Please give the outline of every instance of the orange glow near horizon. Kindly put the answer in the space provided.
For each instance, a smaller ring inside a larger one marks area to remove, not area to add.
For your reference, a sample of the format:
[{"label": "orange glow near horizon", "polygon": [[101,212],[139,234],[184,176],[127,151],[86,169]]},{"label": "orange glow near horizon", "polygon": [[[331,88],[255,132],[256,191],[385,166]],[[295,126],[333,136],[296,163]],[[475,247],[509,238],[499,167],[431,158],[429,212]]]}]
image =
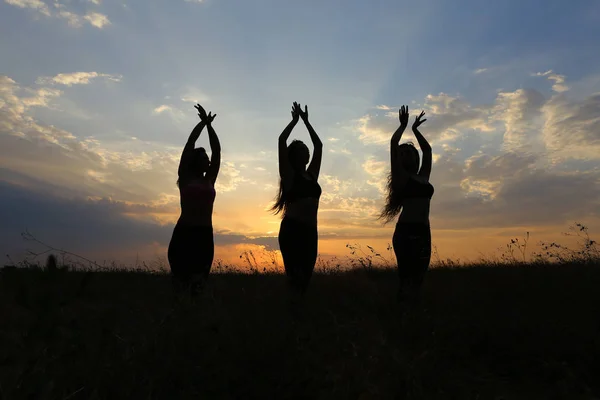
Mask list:
[{"label": "orange glow near horizon", "polygon": [[[560,243],[572,249],[577,249],[577,237],[571,237],[561,234],[568,231],[568,226],[538,228],[534,227],[502,228],[490,228],[467,231],[432,230],[432,263],[442,260],[450,260],[462,262],[474,262],[498,258],[511,239],[518,238],[521,242],[525,239],[526,231],[530,232],[528,247],[526,251],[527,257],[531,257],[533,253],[542,251],[538,245],[539,241]],[[319,263],[339,264],[343,266],[350,266],[350,259],[371,254],[367,246],[371,247],[392,265],[396,262],[393,250],[387,250],[392,238],[393,227],[382,228],[389,232],[389,236],[366,238],[320,238],[319,243]],[[267,249],[263,246],[252,244],[233,244],[231,245],[216,245],[213,267],[218,269],[218,265],[248,268],[253,264],[261,271],[283,271],[283,263],[279,249]],[[154,243],[143,248],[121,252],[115,255],[124,261],[127,266],[143,261],[150,265],[161,265],[168,270],[167,252],[168,244]],[[584,225],[589,228],[591,238],[595,237],[595,233],[599,231],[600,221],[596,220]],[[359,250],[354,257],[346,244],[359,246],[363,253]],[[520,260],[521,254],[515,250],[515,256]],[[91,257],[102,256],[98,254]]]}]

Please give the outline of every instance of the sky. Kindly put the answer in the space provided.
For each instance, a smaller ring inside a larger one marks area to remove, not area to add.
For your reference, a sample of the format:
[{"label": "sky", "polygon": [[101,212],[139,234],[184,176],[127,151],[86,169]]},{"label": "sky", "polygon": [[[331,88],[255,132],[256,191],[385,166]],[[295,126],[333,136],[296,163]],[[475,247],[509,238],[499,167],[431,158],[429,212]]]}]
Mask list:
[{"label": "sky", "polygon": [[[348,244],[371,245],[384,254],[395,224],[382,225],[376,217],[383,204],[389,164],[389,138],[398,125],[398,108],[408,104],[412,119],[423,109],[427,119],[420,129],[433,146],[431,225],[435,258],[473,260],[484,254],[494,254],[512,238],[531,232],[531,241],[559,240],[572,222],[584,222],[593,234],[600,234],[600,31],[600,2],[583,0],[568,4],[553,0],[509,0],[500,2],[424,0],[420,1],[260,0],[137,0],[0,0],[0,250],[16,261],[41,248],[20,235],[26,231],[48,244],[101,262],[164,259],[172,230],[180,212],[176,172],[181,151],[198,118],[193,106],[198,102],[217,115],[213,124],[222,143],[222,162],[213,217],[217,260],[227,263],[239,262],[243,251],[276,251],[280,218],[268,212],[278,187],[277,137],[290,120],[293,101],[308,105],[310,121],[325,144],[320,181],[323,190],[319,212],[319,253],[323,259],[349,256]],[[310,143],[305,126],[298,124],[291,136]],[[209,148],[205,131],[196,145]],[[416,141],[409,129],[401,141]]]}]

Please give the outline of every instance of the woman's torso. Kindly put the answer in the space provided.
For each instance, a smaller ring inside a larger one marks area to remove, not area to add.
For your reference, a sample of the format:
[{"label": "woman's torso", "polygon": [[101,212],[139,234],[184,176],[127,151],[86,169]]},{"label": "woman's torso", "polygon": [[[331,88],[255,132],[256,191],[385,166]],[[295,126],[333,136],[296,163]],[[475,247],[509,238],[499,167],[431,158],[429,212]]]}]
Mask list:
[{"label": "woman's torso", "polygon": [[317,225],[317,216],[320,196],[322,192],[321,188],[316,179],[306,172],[301,174],[295,174],[290,188],[286,190],[286,209],[284,217],[291,218],[310,225]]},{"label": "woman's torso", "polygon": [[207,226],[212,226],[212,217],[214,201],[216,194],[213,183],[208,179],[201,178],[188,181],[184,184],[180,184],[180,194],[181,214],[178,223],[186,225]]},{"label": "woman's torso", "polygon": [[403,196],[402,210],[398,219],[398,223],[423,223],[429,225],[430,202],[434,192],[433,186],[426,180],[416,175],[412,175],[407,182],[405,186],[402,190]]}]

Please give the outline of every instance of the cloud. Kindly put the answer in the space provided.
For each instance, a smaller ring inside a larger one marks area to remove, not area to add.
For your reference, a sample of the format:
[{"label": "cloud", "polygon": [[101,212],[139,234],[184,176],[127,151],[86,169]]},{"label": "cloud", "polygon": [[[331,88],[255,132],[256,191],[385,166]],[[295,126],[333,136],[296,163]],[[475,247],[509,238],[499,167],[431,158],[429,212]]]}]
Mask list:
[{"label": "cloud", "polygon": [[600,208],[600,175],[598,171],[587,173],[563,173],[538,170],[532,170],[516,178],[509,178],[498,188],[494,188],[495,195],[490,202],[483,196],[468,197],[456,200],[447,200],[442,197],[432,205],[432,220],[436,221],[432,224],[440,228],[468,229],[493,226],[501,227],[563,224],[571,220],[598,215]]},{"label": "cloud", "polygon": [[183,111],[178,108],[171,105],[161,104],[153,109],[152,114],[155,115],[163,115],[165,114],[170,116],[175,122],[182,122],[185,115]]},{"label": "cloud", "polygon": [[53,4],[57,10],[54,15],[55,16],[66,20],[69,26],[77,28],[81,27],[83,24],[82,17],[68,10],[67,10],[65,5],[57,3]]},{"label": "cloud", "polygon": [[539,148],[540,143],[534,139],[537,137],[531,134],[537,127],[537,120],[541,113],[541,108],[546,100],[542,94],[535,90],[531,89],[519,89],[513,92],[500,92],[497,96],[492,118],[500,122],[504,125],[504,146],[508,149],[522,149],[526,148],[531,149],[537,145]]},{"label": "cloud", "polygon": [[154,114],[160,114],[164,112],[172,112],[173,110],[173,108],[171,106],[163,104],[155,108],[153,111]]},{"label": "cloud", "polygon": [[[418,112],[422,109],[426,112],[427,123],[423,127],[427,132],[427,139],[431,141],[453,139],[462,131],[468,130],[486,132],[494,132],[493,121],[489,119],[493,108],[489,105],[479,106],[472,106],[466,100],[443,93],[435,95],[430,94],[426,97],[422,108],[414,108],[410,107],[410,125]],[[399,125],[397,107],[384,106],[380,105],[375,107],[380,110],[394,110],[381,115],[377,113],[369,113],[354,121],[353,130],[359,134],[358,139],[365,144],[382,144],[387,143]]]},{"label": "cloud", "polygon": [[596,93],[582,100],[576,101],[571,101],[563,94],[554,97],[543,106],[542,110],[545,120],[543,124],[543,139],[548,151],[555,156],[586,159],[597,159],[600,152],[600,93]]},{"label": "cloud", "polygon": [[122,80],[122,75],[100,73],[92,71],[93,72],[83,72],[61,73],[53,77],[40,77],[35,82],[42,85],[47,84],[59,84],[68,86],[84,84],[88,84],[95,79],[102,78],[108,81],[119,82]]},{"label": "cloud", "polygon": [[49,16],[51,15],[50,11],[48,7],[45,3],[40,0],[5,0],[6,3],[20,8],[29,8],[37,11],[44,15]]},{"label": "cloud", "polygon": [[488,71],[488,68],[479,68],[474,71],[475,74],[480,74],[485,72]]},{"label": "cloud", "polygon": [[481,154],[470,157],[465,162],[465,167],[464,171],[465,175],[473,179],[491,181],[501,181],[508,177],[513,177],[523,171],[535,165],[536,157],[531,154],[526,154],[515,152],[506,152],[496,156],[492,156],[487,154]]},{"label": "cloud", "polygon": [[387,162],[377,160],[372,156],[366,159],[362,166],[365,171],[370,177],[367,181],[368,184],[373,186],[377,188],[382,195],[386,192],[387,178],[387,174],[389,166]]},{"label": "cloud", "polygon": [[[39,177],[69,188],[75,188],[89,195],[115,196],[125,201],[142,201],[158,197],[164,190],[172,188],[176,179],[176,170],[180,149],[170,149],[133,139],[112,144],[100,142],[92,137],[77,137],[70,132],[38,121],[30,114],[31,107],[47,107],[51,98],[61,94],[56,89],[40,88],[34,91],[27,88],[22,88],[12,79],[2,76],[0,82],[0,167],[17,170],[26,175]],[[20,93],[33,93],[33,96],[24,96]]]},{"label": "cloud", "polygon": [[[174,222],[179,214],[179,198],[175,184],[177,167],[181,150],[156,146],[135,138],[128,139],[133,145],[128,142],[104,143],[93,137],[77,137],[70,132],[38,121],[30,113],[32,107],[50,107],[49,93],[58,96],[63,92],[50,88],[39,88],[35,90],[20,86],[11,78],[0,75],[0,179],[3,196],[0,236],[7,239],[3,246],[19,246],[19,233],[26,228],[34,229],[43,238],[52,238],[52,244],[69,250],[112,254],[129,249],[152,247],[155,242],[162,248],[166,246]],[[215,241],[217,245],[246,244],[265,246],[271,250],[276,243],[276,239],[259,233],[252,237],[230,231],[221,231],[216,227]],[[249,181],[241,173],[237,163],[223,162],[216,189],[223,194],[234,191],[241,183]],[[11,218],[5,218],[8,212]]]},{"label": "cloud", "polygon": [[482,227],[507,227],[541,225],[559,225],[575,219],[585,219],[598,214],[600,203],[597,199],[600,192],[600,170],[596,161],[596,169],[579,171],[561,170],[557,168],[538,167],[539,162],[546,156],[525,152],[513,151],[493,155],[482,153],[471,156],[463,163],[456,153],[442,153],[432,170],[431,181],[435,188],[431,209],[432,226],[442,229],[468,229]]},{"label": "cloud", "polygon": [[[423,125],[422,129],[427,129],[428,137],[432,140],[454,138],[458,132],[474,131],[487,132],[494,132],[494,127],[489,118],[492,110],[489,105],[474,106],[470,104],[463,98],[449,95],[445,93],[440,93],[436,95],[431,94],[426,96],[423,108],[426,113],[427,125]],[[414,109],[412,119],[419,109]]]},{"label": "cloud", "polygon": [[[82,16],[68,9],[66,5],[56,2],[53,4],[55,10],[51,10],[48,5],[40,0],[5,0],[6,3],[20,8],[28,8],[47,17],[53,17],[66,20],[69,26],[76,28],[83,26],[83,23],[86,22],[95,27],[100,29],[111,23],[106,15],[96,12],[89,12]],[[100,0],[90,0],[88,1],[96,5],[100,4]]]},{"label": "cloud", "polygon": [[502,184],[508,179],[517,177],[522,173],[534,167],[536,160],[535,155],[512,152],[508,152],[495,156],[491,156],[487,154],[481,154],[473,156],[467,159],[465,163],[464,174],[464,178],[460,181],[460,185],[466,196],[473,195],[479,197],[483,200],[493,200],[502,188]]},{"label": "cloud", "polygon": [[41,88],[36,90],[29,90],[28,92],[32,93],[31,97],[22,98],[22,103],[26,108],[33,107],[50,107],[50,101],[54,98],[58,97],[62,95],[62,91],[56,89],[48,88]]},{"label": "cloud", "polygon": [[218,178],[215,185],[215,189],[221,192],[228,192],[236,190],[241,183],[248,182],[248,180],[241,175],[241,171],[237,168],[233,162],[222,162],[221,165]]},{"label": "cloud", "polygon": [[[464,98],[443,93],[426,96],[423,106],[428,120],[420,129],[434,146],[434,164],[431,177],[435,192],[432,202],[432,219],[437,227],[464,229],[469,227],[502,226],[521,226],[531,224],[563,224],[570,218],[586,218],[597,214],[600,171],[600,92],[580,98],[569,98],[566,91],[555,85],[564,85],[565,77],[550,71],[538,74],[549,78],[554,92],[548,96],[534,89],[499,90],[491,104],[473,104]],[[397,126],[396,107],[378,105],[374,109],[391,111],[381,116],[374,110],[357,120],[353,129],[359,142],[378,145],[382,151],[371,156],[361,165],[365,175],[355,175],[355,181],[363,179],[368,185],[378,188],[378,192],[367,194],[379,208],[383,203],[387,165],[387,142]],[[364,219],[365,228],[370,226],[370,220]],[[345,193],[340,201],[351,196]],[[562,186],[564,194],[557,192]]]},{"label": "cloud", "polygon": [[91,24],[91,25],[101,29],[102,28],[107,25],[110,25],[111,23],[106,15],[100,13],[94,12],[90,12],[92,13],[87,13],[83,18]]},{"label": "cloud", "polygon": [[555,92],[561,93],[569,90],[569,86],[565,85],[565,77],[566,76],[554,73],[552,70],[549,70],[545,72],[539,72],[532,75],[535,76],[545,76],[549,80],[554,81],[552,88]]},{"label": "cloud", "polygon": [[[0,243],[2,254],[8,254],[17,259],[25,254],[25,249],[38,250],[34,244],[23,241],[20,234],[27,230],[37,238],[56,248],[67,250],[96,260],[111,259],[112,255],[126,251],[132,254],[139,252],[141,257],[147,259],[156,255],[164,257],[166,253],[152,254],[144,250],[156,244],[155,248],[166,249],[170,240],[174,224],[160,224],[150,219],[137,218],[137,214],[161,213],[161,207],[144,204],[135,204],[114,200],[110,198],[85,198],[72,192],[66,193],[62,189],[60,197],[51,192],[60,189],[39,181],[30,179],[31,188],[14,184],[6,180],[15,175],[6,170],[0,170],[2,178],[0,182],[0,190],[4,194],[0,199],[0,217],[3,222],[0,228]],[[227,230],[215,229],[214,236],[216,246],[247,244],[263,246],[268,250],[278,250],[278,242],[276,237],[263,236],[251,237]],[[217,250],[217,257],[221,256]]]},{"label": "cloud", "polygon": [[377,118],[369,114],[367,114],[355,121],[356,127],[355,129],[359,132],[359,139],[365,144],[381,144],[389,141],[392,134],[397,127],[394,127],[394,123],[388,118]]},{"label": "cloud", "polygon": [[[548,71],[534,74],[547,77],[553,83],[552,88],[556,94],[549,97],[534,89],[526,88],[499,91],[491,104],[472,105],[464,98],[443,93],[427,95],[422,108],[426,113],[427,122],[422,126],[422,132],[433,145],[460,140],[476,132],[484,133],[489,139],[478,138],[478,142],[489,141],[497,137],[502,137],[503,148],[507,151],[533,152],[537,154],[545,153],[555,159],[567,156],[585,158],[590,158],[594,152],[600,151],[599,132],[600,95],[593,94],[583,99],[575,100],[566,97],[565,76]],[[398,125],[396,111],[391,111],[383,115],[369,113],[354,121],[353,131],[358,134],[358,139],[365,144],[385,145]],[[397,108],[378,104],[377,109],[393,110]],[[411,121],[418,109],[411,108]]]},{"label": "cloud", "polygon": [[189,103],[197,104],[198,103],[203,104],[209,102],[211,99],[211,97],[196,87],[188,86],[182,92],[184,93],[180,95],[181,101]]}]

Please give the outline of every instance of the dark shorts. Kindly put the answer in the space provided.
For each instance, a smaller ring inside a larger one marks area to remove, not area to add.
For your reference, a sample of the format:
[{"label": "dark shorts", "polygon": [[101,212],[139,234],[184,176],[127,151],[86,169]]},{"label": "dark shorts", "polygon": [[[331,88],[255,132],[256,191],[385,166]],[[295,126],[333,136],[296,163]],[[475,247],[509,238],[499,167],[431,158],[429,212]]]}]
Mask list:
[{"label": "dark shorts", "polygon": [[202,226],[193,226],[183,225],[179,223],[175,226],[168,250],[168,259],[173,276],[185,280],[190,280],[194,275],[206,279],[210,271],[214,256],[214,246],[213,231],[212,227]]},{"label": "dark shorts", "polygon": [[283,259],[286,274],[292,287],[299,289],[301,292],[305,292],[309,283],[316,263],[318,247],[318,232],[316,226],[309,225],[287,217],[284,217],[281,222],[278,240]]},{"label": "dark shorts", "polygon": [[393,238],[393,247],[397,260],[399,274],[401,281],[421,285],[425,274],[429,267],[431,256],[431,232],[429,224],[415,223],[397,223]]}]

